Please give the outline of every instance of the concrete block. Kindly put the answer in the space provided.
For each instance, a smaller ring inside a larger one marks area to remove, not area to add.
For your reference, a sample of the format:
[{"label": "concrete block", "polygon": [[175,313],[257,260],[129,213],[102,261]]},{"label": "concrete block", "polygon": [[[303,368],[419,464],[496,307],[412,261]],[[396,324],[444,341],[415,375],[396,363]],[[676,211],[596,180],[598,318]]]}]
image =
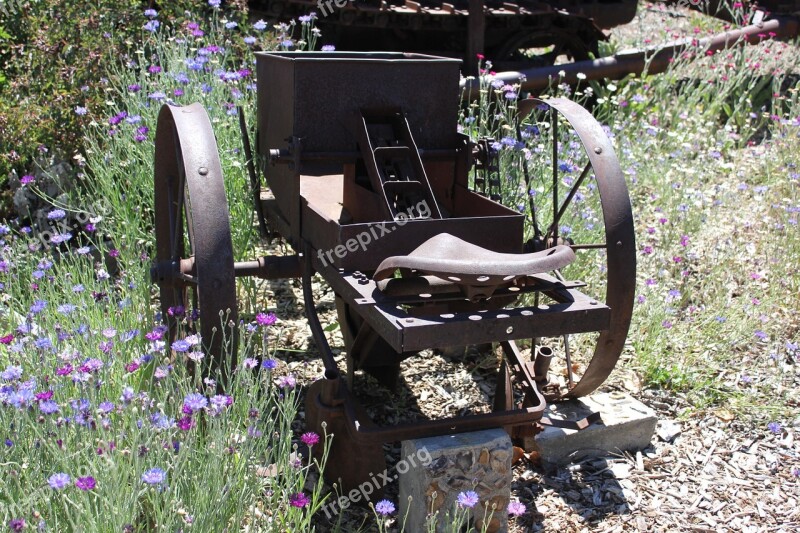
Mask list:
[{"label": "concrete block", "polygon": [[427,516],[433,512],[438,512],[437,532],[444,531],[448,525],[446,515],[454,510],[459,492],[474,491],[479,495],[479,501],[470,514],[476,529],[481,531],[484,520],[488,520],[488,531],[492,533],[507,531],[507,506],[509,502],[512,477],[512,444],[508,435],[502,428],[475,432],[402,441],[402,457],[431,457],[427,463],[413,466],[399,476],[399,516],[407,516],[405,531],[427,531],[426,524]]},{"label": "concrete block", "polygon": [[541,456],[543,463],[560,464],[591,456],[602,456],[627,451],[640,450],[649,446],[655,430],[657,419],[654,411],[637,400],[626,394],[614,392],[612,393],[599,393],[579,399],[548,405],[544,416],[554,419],[571,420],[579,420],[594,412],[599,412],[602,419],[581,430],[573,430],[554,427],[547,427],[534,438],[533,447]]}]

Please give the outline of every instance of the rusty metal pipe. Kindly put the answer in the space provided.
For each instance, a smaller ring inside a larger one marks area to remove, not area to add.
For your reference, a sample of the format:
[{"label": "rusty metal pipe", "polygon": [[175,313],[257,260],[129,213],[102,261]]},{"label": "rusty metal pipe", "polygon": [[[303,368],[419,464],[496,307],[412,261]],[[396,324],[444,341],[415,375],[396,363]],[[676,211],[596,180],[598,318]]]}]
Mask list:
[{"label": "rusty metal pipe", "polygon": [[339,371],[318,316],[313,298],[312,287],[312,277],[314,273],[314,269],[312,265],[313,249],[310,244],[306,243],[303,250],[302,265],[302,283],[305,312],[313,338],[321,356],[325,370],[326,382],[335,380],[338,384]]},{"label": "rusty metal pipe", "polygon": [[298,255],[292,256],[262,256],[255,260],[238,262],[234,263],[234,268],[236,277],[256,277],[269,280],[292,278],[300,278],[302,275],[302,269]]},{"label": "rusty metal pipe", "polygon": [[[664,72],[675,57],[688,50],[715,51],[729,48],[746,43],[755,44],[768,39],[788,39],[797,37],[800,30],[800,22],[796,17],[778,17],[738,29],[726,31],[704,39],[686,39],[673,42],[658,48],[619,53],[614,56],[547,67],[498,73],[495,77],[509,83],[520,83],[522,90],[538,93],[547,88],[552,83],[565,83],[575,86],[580,80],[577,75],[585,76],[584,80],[611,79],[620,79],[630,74],[654,74]],[[473,79],[464,84],[465,99],[476,99],[478,95],[478,80]]]},{"label": "rusty metal pipe", "polygon": [[536,351],[533,369],[534,371],[534,376],[538,382],[540,379],[545,385],[547,382],[547,374],[554,355],[552,349],[546,346],[539,346]]}]

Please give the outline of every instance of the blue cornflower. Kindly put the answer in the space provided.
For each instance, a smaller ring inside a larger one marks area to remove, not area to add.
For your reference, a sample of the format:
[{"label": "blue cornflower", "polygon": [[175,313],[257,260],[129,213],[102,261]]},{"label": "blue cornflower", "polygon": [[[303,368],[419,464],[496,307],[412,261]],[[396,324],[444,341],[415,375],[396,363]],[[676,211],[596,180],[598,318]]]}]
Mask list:
[{"label": "blue cornflower", "polygon": [[184,352],[188,351],[191,347],[191,343],[184,339],[179,339],[172,343],[171,346],[172,349],[178,352]]},{"label": "blue cornflower", "polygon": [[20,366],[8,366],[0,375],[4,381],[8,381],[17,380],[21,378],[23,371]]},{"label": "blue cornflower", "polygon": [[243,40],[245,44],[250,45],[256,44],[257,40],[255,37],[251,36],[245,36]]},{"label": "blue cornflower", "polygon": [[262,368],[269,370],[274,370],[277,366],[277,361],[274,359],[266,359],[261,364]]},{"label": "blue cornflower", "polygon": [[50,339],[46,337],[40,337],[34,341],[34,345],[35,345],[37,349],[45,350],[46,349],[52,349],[53,347],[52,343]]},{"label": "blue cornflower", "polygon": [[69,475],[63,472],[51,475],[48,479],[48,485],[55,490],[60,490],[70,485],[71,479]]},{"label": "blue cornflower", "polygon": [[148,9],[144,11],[144,15],[149,18],[156,18],[158,15],[157,11],[153,9]]},{"label": "blue cornflower", "polygon": [[107,414],[113,411],[114,407],[115,407],[114,403],[113,403],[109,401],[105,401],[100,403],[98,407],[98,411],[102,414]]},{"label": "blue cornflower", "polygon": [[89,110],[85,107],[81,106],[76,106],[74,111],[77,115],[82,116],[87,114]]},{"label": "blue cornflower", "polygon": [[395,512],[396,509],[394,504],[390,501],[385,499],[379,501],[375,506],[375,511],[379,514],[384,515],[382,516],[387,516]]},{"label": "blue cornflower", "polygon": [[57,412],[60,410],[59,406],[55,401],[51,400],[45,400],[40,403],[39,406],[40,411],[44,414],[52,414]]},{"label": "blue cornflower", "polygon": [[768,428],[772,433],[777,434],[781,433],[782,428],[781,427],[781,423],[773,421],[775,422],[771,422],[768,424]]},{"label": "blue cornflower", "polygon": [[161,412],[156,412],[151,415],[151,423],[155,428],[160,429],[168,429],[173,426],[174,421]]},{"label": "blue cornflower", "polygon": [[208,404],[208,400],[204,395],[197,393],[191,393],[185,397],[184,402],[184,407],[187,408],[193,412],[199,411],[205,408]]},{"label": "blue cornflower", "polygon": [[60,209],[54,209],[47,214],[47,218],[50,220],[58,220],[63,219],[66,215],[65,211]]},{"label": "blue cornflower", "polygon": [[190,83],[190,79],[186,73],[182,72],[175,74],[174,79],[178,82],[182,84],[186,84]]},{"label": "blue cornflower", "polygon": [[479,497],[477,493],[473,491],[466,491],[464,492],[460,492],[457,497],[457,502],[460,507],[465,508],[472,508],[479,502]]},{"label": "blue cornflower", "polygon": [[235,29],[237,26],[238,28],[238,23],[234,22],[235,21],[230,21],[225,23],[225,28],[228,29]]},{"label": "blue cornflower", "polygon": [[335,51],[335,46],[333,45],[327,44],[329,45],[324,45],[321,47],[321,51],[326,52]]},{"label": "blue cornflower", "polygon": [[122,394],[120,399],[124,402],[122,403],[128,404],[132,401],[135,395],[135,394],[132,388],[128,386],[127,386],[123,388]]},{"label": "blue cornflower", "polygon": [[208,60],[203,56],[199,56],[196,58],[188,58],[183,61],[189,69],[193,71],[201,71],[204,65]]},{"label": "blue cornflower", "polygon": [[166,98],[166,94],[164,92],[160,91],[156,91],[150,94],[149,93],[148,98],[159,101],[164,99]]},{"label": "blue cornflower", "polygon": [[33,304],[32,304],[30,308],[30,312],[35,315],[41,312],[46,308],[47,302],[43,300],[35,300]]},{"label": "blue cornflower", "polygon": [[143,27],[143,29],[152,33],[155,33],[159,27],[160,26],[160,22],[156,20],[149,20]]},{"label": "blue cornflower", "polygon": [[261,31],[266,30],[267,26],[266,22],[262,19],[253,24],[254,29],[258,30],[256,31]]},{"label": "blue cornflower", "polygon": [[155,467],[148,470],[142,474],[141,478],[142,482],[147,484],[154,485],[158,485],[164,483],[166,479],[166,473],[162,468]]},{"label": "blue cornflower", "polygon": [[57,311],[61,314],[68,315],[72,313],[77,307],[75,305],[71,304],[62,304],[57,307]]},{"label": "blue cornflower", "polygon": [[216,9],[220,7],[221,1],[222,0],[208,0],[208,5],[213,8]]}]

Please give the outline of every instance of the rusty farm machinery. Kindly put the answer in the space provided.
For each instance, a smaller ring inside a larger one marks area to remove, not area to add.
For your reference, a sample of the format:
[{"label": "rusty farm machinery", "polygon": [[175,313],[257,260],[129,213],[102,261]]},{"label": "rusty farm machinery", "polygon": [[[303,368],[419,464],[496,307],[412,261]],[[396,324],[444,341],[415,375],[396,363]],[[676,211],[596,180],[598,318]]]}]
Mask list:
[{"label": "rusty farm machinery", "polygon": [[[326,474],[349,487],[385,467],[381,443],[506,426],[518,437],[533,434],[542,420],[546,402],[588,395],[606,380],[621,354],[631,320],[636,270],[633,220],[625,180],[607,134],[586,110],[567,99],[523,100],[517,105],[521,124],[515,142],[531,141],[539,159],[521,165],[529,204],[512,209],[493,200],[492,187],[500,181],[491,142],[475,142],[457,131],[459,60],[403,53],[278,52],[257,54],[258,84],[257,153],[251,175],[258,224],[288,241],[295,254],[235,262],[224,183],[215,139],[207,114],[199,104],[182,107],[165,105],[160,112],[156,137],[155,201],[157,253],[152,269],[165,319],[174,335],[178,321],[166,311],[178,305],[200,308],[201,314],[190,317],[190,326],[201,335],[212,369],[230,368],[238,318],[236,277],[301,278],[308,324],[326,371],[306,392],[306,421],[309,428],[335,434]],[[425,350],[490,343],[500,348],[495,393],[487,412],[383,426],[373,423],[354,392],[353,374],[363,371],[390,389],[397,384],[401,362]],[[347,369],[338,368],[316,309],[311,279],[317,272],[334,293],[347,356]],[[530,355],[515,344],[521,338],[531,345]],[[264,187],[255,166],[267,180]]]}]

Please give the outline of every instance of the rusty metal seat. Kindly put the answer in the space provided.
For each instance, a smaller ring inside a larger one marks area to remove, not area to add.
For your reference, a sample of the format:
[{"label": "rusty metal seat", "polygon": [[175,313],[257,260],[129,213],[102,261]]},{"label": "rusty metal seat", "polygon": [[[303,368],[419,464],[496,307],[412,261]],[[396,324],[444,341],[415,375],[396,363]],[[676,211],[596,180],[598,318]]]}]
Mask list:
[{"label": "rusty metal seat", "polygon": [[575,254],[569,246],[561,245],[543,251],[525,254],[498,253],[475,245],[447,233],[442,233],[427,240],[408,255],[389,257],[383,260],[372,278],[377,281],[390,278],[397,269],[415,270],[424,274],[433,275],[460,285],[471,285],[488,286],[506,283],[516,278],[548,272],[565,267],[575,260]]}]

